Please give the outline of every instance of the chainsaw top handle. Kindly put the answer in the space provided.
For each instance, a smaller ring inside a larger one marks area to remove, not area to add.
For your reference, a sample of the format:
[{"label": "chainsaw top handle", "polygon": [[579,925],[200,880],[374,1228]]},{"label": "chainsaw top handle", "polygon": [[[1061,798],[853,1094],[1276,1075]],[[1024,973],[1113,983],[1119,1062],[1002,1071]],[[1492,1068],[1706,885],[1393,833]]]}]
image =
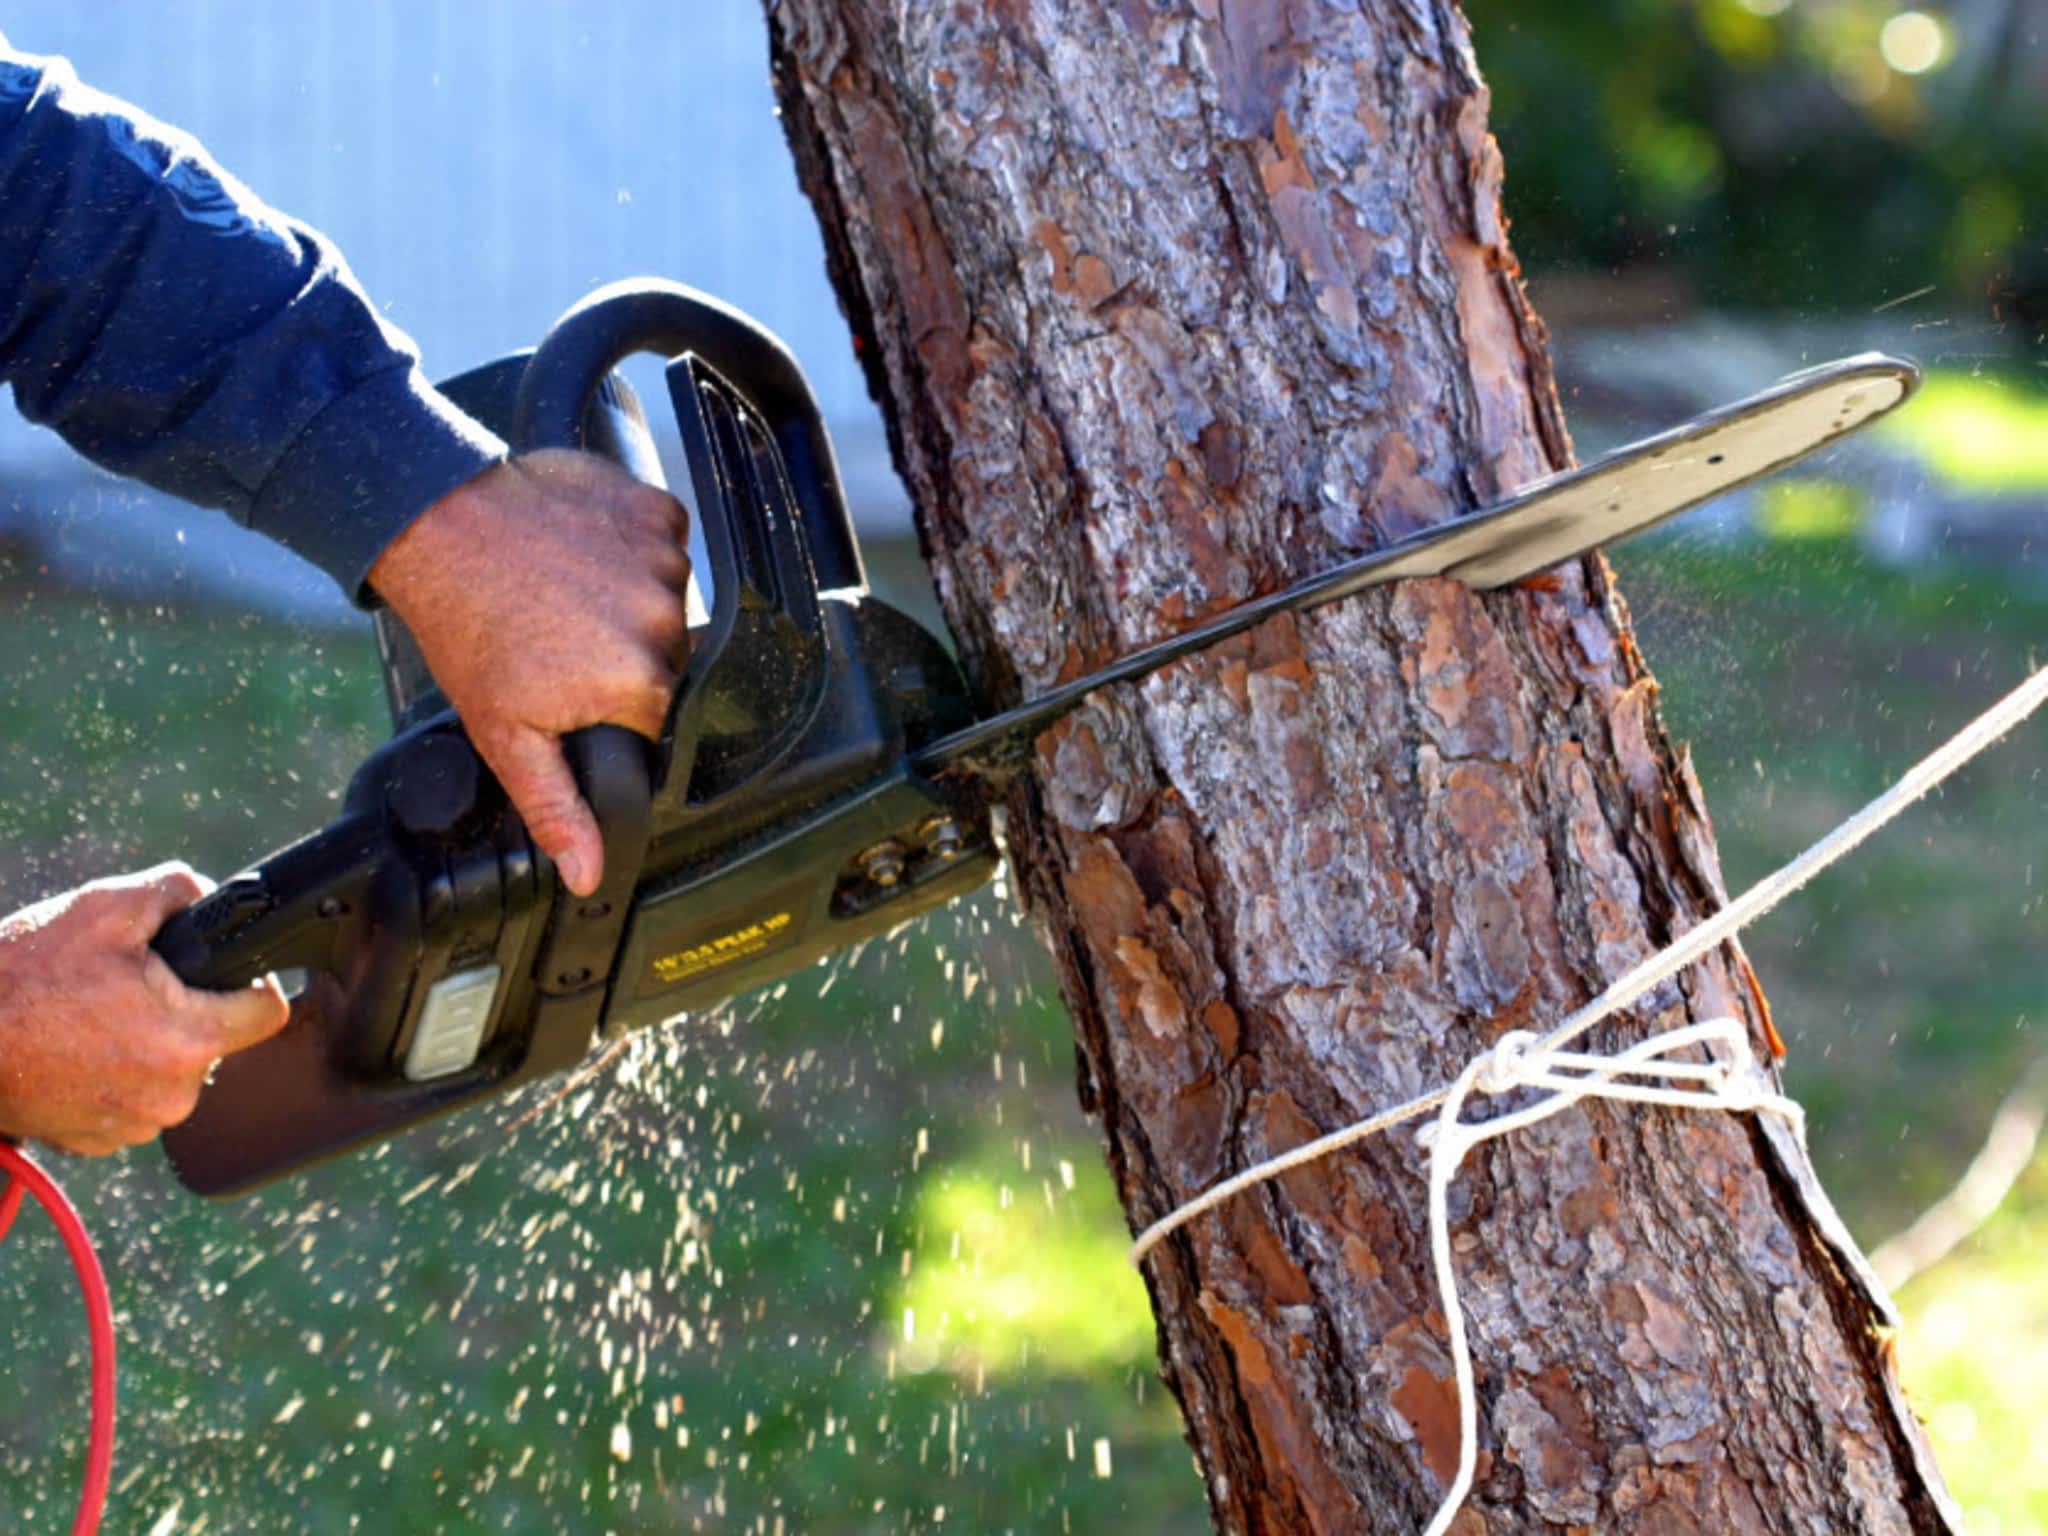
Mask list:
[{"label": "chainsaw top handle", "polygon": [[695,636],[657,751],[654,827],[661,834],[689,816],[691,804],[756,775],[794,743],[820,706],[827,677],[826,599],[860,601],[866,593],[865,575],[830,440],[813,392],[790,350],[764,326],[715,299],[675,282],[644,277],[598,289],[563,315],[526,365],[510,410],[509,436],[520,449],[585,446],[592,424],[590,405],[621,360],[643,351],[663,356],[711,576],[710,622]]},{"label": "chainsaw top handle", "polygon": [[580,446],[588,403],[610,370],[626,357],[645,351],[672,358],[694,355],[734,387],[759,414],[781,453],[819,591],[866,587],[865,577],[834,454],[817,401],[795,357],[777,336],[743,313],[684,284],[641,277],[599,288],[563,315],[536,353],[524,374],[515,412],[513,439],[521,449]]}]

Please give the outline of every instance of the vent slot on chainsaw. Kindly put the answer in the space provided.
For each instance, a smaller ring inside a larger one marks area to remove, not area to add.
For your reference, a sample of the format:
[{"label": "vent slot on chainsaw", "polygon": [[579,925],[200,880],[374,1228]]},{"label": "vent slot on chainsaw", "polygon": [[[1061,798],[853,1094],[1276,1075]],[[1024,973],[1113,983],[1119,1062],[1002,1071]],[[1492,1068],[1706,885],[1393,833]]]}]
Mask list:
[{"label": "vent slot on chainsaw", "polygon": [[716,610],[727,622],[699,641],[690,667],[703,675],[691,723],[692,757],[687,775],[671,774],[670,791],[656,807],[657,827],[719,801],[789,756],[820,709],[826,687],[826,640],[810,546],[773,439],[755,411],[705,363],[692,356],[672,365],[671,387],[711,564]]}]

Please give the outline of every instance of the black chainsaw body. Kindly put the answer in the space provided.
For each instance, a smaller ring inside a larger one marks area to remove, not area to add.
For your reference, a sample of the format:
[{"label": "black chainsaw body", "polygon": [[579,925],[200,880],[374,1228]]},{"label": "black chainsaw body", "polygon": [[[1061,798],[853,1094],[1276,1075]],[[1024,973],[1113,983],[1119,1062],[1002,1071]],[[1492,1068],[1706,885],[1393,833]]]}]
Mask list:
[{"label": "black chainsaw body", "polygon": [[564,745],[606,838],[604,887],[588,899],[569,894],[448,711],[396,618],[380,613],[377,628],[397,734],[360,766],[332,825],[238,875],[164,928],[155,945],[187,983],[224,988],[287,967],[308,974],[289,1026],[272,1041],[224,1060],[193,1117],[163,1138],[179,1177],[202,1194],[235,1194],[433,1115],[575,1064],[600,1040],[702,1008],[792,972],[985,882],[997,862],[987,817],[911,770],[912,753],[975,719],[967,688],[945,647],[913,620],[870,596],[817,404],[794,361],[769,332],[712,300],[664,283],[613,291],[574,309],[533,356],[502,359],[445,386],[460,404],[522,447],[584,445],[659,483],[659,465],[636,400],[611,368],[634,351],[663,352],[709,558],[714,596],[657,743],[612,726],[576,733]]}]

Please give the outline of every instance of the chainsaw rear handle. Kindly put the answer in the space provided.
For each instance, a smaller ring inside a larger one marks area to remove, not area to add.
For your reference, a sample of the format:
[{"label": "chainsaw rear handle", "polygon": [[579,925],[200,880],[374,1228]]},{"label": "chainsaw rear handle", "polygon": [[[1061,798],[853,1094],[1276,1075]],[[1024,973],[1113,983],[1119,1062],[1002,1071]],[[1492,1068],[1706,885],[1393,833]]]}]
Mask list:
[{"label": "chainsaw rear handle", "polygon": [[643,277],[601,287],[565,313],[536,352],[524,375],[514,416],[513,439],[522,449],[582,446],[584,416],[593,392],[614,366],[634,353],[651,352],[672,358],[694,353],[739,391],[762,418],[782,456],[820,591],[865,588],[865,577],[834,454],[815,396],[796,359],[778,337],[745,314],[685,285]]},{"label": "chainsaw rear handle", "polygon": [[165,921],[150,944],[185,985],[210,990],[237,989],[274,970],[326,968],[332,963],[341,935],[374,905],[371,888],[386,847],[378,827],[363,816],[351,812],[323,830],[268,857],[260,867],[240,873]]},{"label": "chainsaw rear handle", "polygon": [[[426,850],[447,844],[453,822],[483,830],[504,802],[487,787],[481,762],[451,725],[438,734],[434,785],[421,794],[420,750],[402,738],[370,760],[352,785],[342,816],[319,832],[271,855],[166,920],[150,944],[186,985],[213,990],[240,987],[269,972],[287,969],[336,970],[338,958],[418,930],[436,896],[416,875],[434,862]],[[564,895],[551,932],[545,974],[536,979],[542,992],[575,991],[606,975],[646,850],[652,792],[647,741],[624,727],[602,725],[573,733],[564,740],[565,756],[602,832],[605,869],[599,889],[587,898]],[[450,799],[440,767],[459,753],[463,786]]]}]

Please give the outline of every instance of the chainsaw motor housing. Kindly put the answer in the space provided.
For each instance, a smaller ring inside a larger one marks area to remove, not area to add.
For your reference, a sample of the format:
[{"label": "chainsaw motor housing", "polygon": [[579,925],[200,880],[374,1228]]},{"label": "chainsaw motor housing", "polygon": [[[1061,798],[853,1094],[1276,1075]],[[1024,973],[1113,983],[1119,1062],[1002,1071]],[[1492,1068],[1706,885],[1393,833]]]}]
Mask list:
[{"label": "chainsaw motor housing", "polygon": [[916,749],[974,722],[973,698],[948,650],[916,621],[870,595],[816,397],[782,343],[745,316],[677,284],[637,283],[599,292],[570,312],[537,351],[497,360],[443,386],[465,409],[524,449],[568,445],[602,453],[659,485],[660,462],[633,390],[611,370],[634,351],[662,352],[711,569],[712,599],[657,743],[612,726],[575,733],[564,744],[605,836],[604,886],[589,899],[570,895],[475,752],[393,613],[375,618],[395,736],[357,769],[336,822],[235,877],[165,927],[155,946],[189,984],[224,988],[288,966],[309,976],[281,1035],[223,1061],[192,1118],[163,1137],[179,1178],[205,1195],[232,1195],[442,1112],[575,1065],[594,1045],[776,980],[985,883],[999,859],[987,815],[944,797],[908,765]]}]

